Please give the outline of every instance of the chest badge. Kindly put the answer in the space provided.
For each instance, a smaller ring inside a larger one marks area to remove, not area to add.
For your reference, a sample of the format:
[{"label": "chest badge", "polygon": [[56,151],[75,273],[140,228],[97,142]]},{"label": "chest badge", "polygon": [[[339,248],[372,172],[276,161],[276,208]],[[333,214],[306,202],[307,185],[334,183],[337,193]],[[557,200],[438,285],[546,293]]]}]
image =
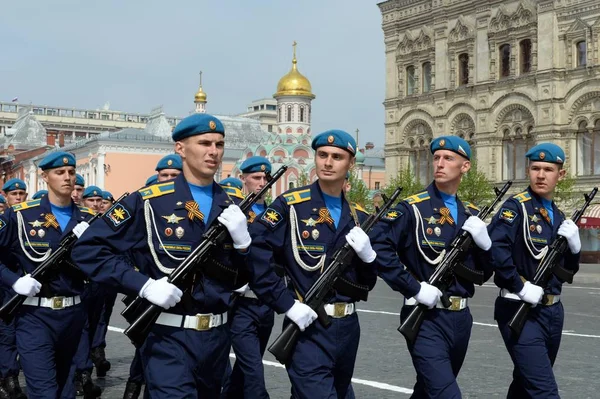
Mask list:
[{"label": "chest badge", "polygon": [[173,233],[173,232],[172,228],[168,227],[167,227],[164,232],[167,237],[171,236]]},{"label": "chest badge", "polygon": [[439,237],[441,234],[441,228],[436,226],[434,229],[434,231],[435,235]]},{"label": "chest badge", "polygon": [[45,236],[45,231],[43,229],[39,229],[38,231],[38,235],[41,239],[42,238]]},{"label": "chest badge", "polygon": [[440,217],[439,222],[442,226],[446,223],[450,224],[448,225],[453,225],[454,221],[451,215],[450,209],[446,207],[442,207],[444,208],[440,208],[441,219]]},{"label": "chest badge", "polygon": [[542,227],[541,225],[537,225],[536,228],[536,232],[537,230],[538,234],[541,234],[542,232]]},{"label": "chest badge", "polygon": [[304,230],[302,233],[302,238],[305,239],[309,238],[310,234],[307,230]]},{"label": "chest badge", "polygon": [[36,235],[36,231],[35,229],[31,229],[29,233],[32,237]]},{"label": "chest badge", "polygon": [[185,219],[184,217],[180,217],[176,216],[174,213],[168,216],[160,216],[164,219],[170,224],[178,224],[180,221]]},{"label": "chest badge", "polygon": [[180,226],[175,229],[175,234],[178,239],[180,239],[184,236],[185,230]]},{"label": "chest badge", "polygon": [[313,229],[311,233],[313,240],[317,240],[318,239],[320,234],[318,230],[317,229]]},{"label": "chest badge", "polygon": [[530,220],[534,223],[538,222],[540,219],[538,218],[536,214],[535,214],[531,216],[529,216]]},{"label": "chest badge", "polygon": [[438,219],[433,216],[431,216],[431,217],[427,219],[428,224],[436,224],[438,223]]},{"label": "chest badge", "polygon": [[315,221],[312,217],[308,219],[302,219],[301,221],[308,227],[312,227],[316,225],[317,224],[316,219]]},{"label": "chest badge", "polygon": [[32,222],[27,222],[33,227],[41,227],[43,224],[43,222],[36,220]]},{"label": "chest badge", "polygon": [[545,220],[549,223],[550,223],[550,218],[548,214],[548,211],[544,208],[540,208],[540,213]]}]

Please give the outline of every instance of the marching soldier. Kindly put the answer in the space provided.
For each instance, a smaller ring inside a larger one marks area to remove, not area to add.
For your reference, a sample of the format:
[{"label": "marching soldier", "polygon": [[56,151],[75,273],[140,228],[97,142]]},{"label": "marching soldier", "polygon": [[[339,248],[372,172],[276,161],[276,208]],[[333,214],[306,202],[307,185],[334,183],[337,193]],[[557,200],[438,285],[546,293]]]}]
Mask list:
[{"label": "marching soldier", "polygon": [[82,201],[84,206],[91,209],[95,212],[102,212],[102,195],[103,191],[99,187],[95,186],[88,186],[84,191],[82,197]]},{"label": "marching soldier", "polygon": [[[20,386],[18,378],[20,368],[17,357],[16,335],[15,322],[14,319],[7,325],[0,320],[0,389],[5,388],[7,392],[7,397],[12,399],[15,398],[21,399],[26,398]],[[27,187],[24,180],[14,178],[7,181],[2,188],[7,197],[7,206],[10,207],[19,204],[27,199]],[[0,292],[4,297],[0,296],[0,300],[8,301],[14,294],[11,290],[1,287]],[[3,397],[0,390],[0,398]]]},{"label": "marching soldier", "polygon": [[72,231],[78,236],[82,234],[91,215],[87,210],[81,210],[72,202],[71,195],[75,181],[75,158],[67,152],[55,152],[46,156],[38,165],[42,170],[42,177],[48,186],[48,195],[40,199],[21,203],[7,210],[0,220],[0,247],[4,254],[10,254],[18,264],[0,263],[0,277],[5,285],[10,286],[17,293],[28,297],[15,317],[17,346],[21,365],[27,381],[28,397],[34,398],[74,397],[73,377],[70,373],[71,363],[81,336],[84,318],[84,308],[80,305],[84,279],[69,265],[58,265],[58,271],[49,281],[39,282],[29,274],[55,250],[63,237]]},{"label": "marching soldier", "polygon": [[[361,208],[348,203],[342,191],[346,174],[355,162],[356,144],[352,136],[342,130],[330,130],[316,136],[311,144],[315,152],[315,168],[318,180],[309,186],[293,189],[278,197],[251,225],[253,244],[247,259],[251,278],[250,287],[262,301],[279,313],[286,313],[284,325],[294,322],[303,332],[286,367],[292,386],[292,397],[299,398],[345,397],[352,377],[360,335],[360,328],[355,303],[359,297],[374,286],[376,281],[375,254],[366,235],[358,225],[368,216]],[[343,277],[349,289],[337,289],[328,300],[325,310],[331,319],[331,324],[327,329],[320,323],[313,323],[317,316],[313,310],[302,302],[304,296],[330,261],[329,257],[348,241],[358,255]],[[283,264],[289,283],[287,287],[271,266],[275,263]]]},{"label": "marching soldier", "polygon": [[[222,398],[269,398],[265,385],[262,360],[274,323],[274,314],[273,310],[261,302],[253,291],[247,285],[236,291],[238,294],[233,308],[230,313],[230,327],[232,339],[232,345],[236,358],[233,369],[223,389]],[[271,173],[271,164],[265,157],[253,156],[244,161],[241,166],[242,177],[247,193],[258,193],[267,183],[266,173]],[[265,211],[265,202],[262,197],[253,206],[248,216],[248,223],[251,223]],[[232,177],[219,182],[226,187],[235,187],[235,181],[231,182]]]},{"label": "marching soldier", "polygon": [[[176,152],[183,158],[183,172],[173,180],[141,189],[113,207],[83,238],[73,250],[73,259],[95,281],[109,284],[130,294],[134,293],[165,310],[157,320],[144,344],[140,348],[147,390],[150,397],[186,398],[191,397],[218,398],[230,344],[227,313],[237,274],[229,272],[245,262],[246,253],[251,242],[245,216],[236,204],[242,197],[241,192],[229,196],[213,179],[221,163],[224,150],[224,127],[216,117],[206,114],[194,114],[181,121],[172,132]],[[227,228],[229,235],[219,246],[203,269],[189,278],[185,296],[180,289],[167,281],[167,277],[202,240],[202,234],[217,220]],[[135,265],[142,265],[144,274],[135,270],[120,254],[130,253]]]},{"label": "marching soldier", "polygon": [[[560,398],[552,368],[559,349],[564,319],[564,311],[561,298],[562,281],[553,275],[546,286],[539,286],[532,283],[537,268],[553,241],[560,235],[567,238],[569,250],[565,254],[563,261],[564,268],[578,272],[581,246],[578,227],[559,210],[553,200],[557,184],[567,174],[563,166],[566,159],[564,151],[557,145],[550,143],[542,143],[531,148],[526,155],[529,161],[527,170],[530,184],[526,190],[507,200],[493,219],[489,227],[492,243],[492,258],[495,271],[495,283],[501,290],[495,304],[494,316],[514,365],[513,379],[507,394],[507,398]],[[516,312],[521,302],[530,303],[533,307],[520,335],[514,337],[507,324]],[[544,295],[548,301],[542,302]]]},{"label": "marching soldier", "polygon": [[146,187],[157,183],[158,181],[158,175],[152,175],[146,180],[145,185]]},{"label": "marching soldier", "polygon": [[101,210],[103,213],[107,211],[114,203],[114,198],[112,194],[108,191],[103,191],[102,194],[102,210]]},{"label": "marching soldier", "polygon": [[169,154],[161,159],[158,163],[155,169],[158,173],[157,174],[157,178],[158,182],[164,182],[176,178],[182,171],[182,160],[180,155],[176,154]]},{"label": "marching soldier", "polygon": [[465,262],[469,268],[483,270],[486,281],[492,273],[489,263],[489,251],[491,244],[484,222],[477,217],[478,210],[474,205],[460,200],[456,195],[462,176],[469,171],[471,151],[467,142],[456,136],[444,136],[433,140],[429,148],[433,155],[434,181],[423,191],[404,200],[394,209],[388,212],[381,223],[372,231],[373,247],[377,255],[379,274],[391,288],[405,296],[401,317],[402,322],[419,302],[432,309],[426,315],[414,344],[409,343],[408,347],[417,375],[412,398],[460,398],[461,394],[456,379],[465,358],[473,321],[468,305],[468,299],[474,295],[474,284],[456,276],[447,291],[452,305],[447,309],[440,303],[441,291],[427,282],[435,269],[441,262],[452,241],[464,229],[472,235],[475,245]]},{"label": "marching soldier", "polygon": [[7,207],[6,198],[4,196],[0,194],[0,213],[4,212],[4,211]]},{"label": "marching soldier", "polygon": [[31,198],[32,200],[39,199],[43,197],[48,195],[48,190],[40,190],[33,194],[33,195]]},{"label": "marching soldier", "polygon": [[225,179],[224,179],[219,182],[220,185],[224,187],[233,187],[239,190],[243,190],[243,182],[239,179],[233,177],[229,177]]},{"label": "marching soldier", "polygon": [[81,203],[83,194],[85,187],[85,181],[82,175],[78,174],[76,174],[76,180],[74,188],[72,193],[71,196],[74,202],[78,205]]}]

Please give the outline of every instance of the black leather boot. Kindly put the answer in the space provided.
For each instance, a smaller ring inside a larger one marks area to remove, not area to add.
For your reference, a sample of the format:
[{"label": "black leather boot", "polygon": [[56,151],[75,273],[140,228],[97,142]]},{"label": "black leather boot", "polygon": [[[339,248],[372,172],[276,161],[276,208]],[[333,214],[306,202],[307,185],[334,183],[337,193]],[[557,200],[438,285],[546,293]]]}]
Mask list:
[{"label": "black leather boot", "polygon": [[27,396],[23,392],[21,388],[19,383],[18,376],[7,376],[4,381],[4,386],[9,395],[11,399],[27,399]]},{"label": "black leather boot", "polygon": [[4,379],[0,378],[0,399],[11,399],[10,395],[9,394],[4,385]]},{"label": "black leather boot", "polygon": [[107,372],[111,367],[111,363],[106,360],[104,348],[100,347],[96,347],[91,349],[90,355],[91,359],[94,364],[96,369],[97,377],[105,377]]},{"label": "black leather boot", "polygon": [[81,378],[81,382],[84,399],[95,399],[100,397],[102,392],[101,388],[93,383],[90,371],[84,371],[80,373]]},{"label": "black leather boot", "polygon": [[124,392],[123,399],[138,399],[141,392],[141,390],[142,384],[134,381],[128,381],[126,385],[126,388]]}]

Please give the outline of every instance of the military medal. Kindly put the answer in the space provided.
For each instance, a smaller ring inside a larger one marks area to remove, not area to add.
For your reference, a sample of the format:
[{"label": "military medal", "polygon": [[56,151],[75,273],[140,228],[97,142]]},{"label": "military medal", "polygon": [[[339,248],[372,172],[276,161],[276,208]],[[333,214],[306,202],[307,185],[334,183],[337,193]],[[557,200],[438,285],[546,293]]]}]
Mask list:
[{"label": "military medal", "polygon": [[320,234],[318,230],[316,229],[314,229],[311,234],[313,239],[316,240],[319,238],[319,234]]},{"label": "military medal", "polygon": [[160,216],[163,218],[168,222],[166,223],[174,224],[178,224],[181,220],[185,219],[184,217],[180,217],[176,216],[173,212],[173,214],[166,216]]},{"label": "military medal", "polygon": [[316,222],[312,217],[308,219],[306,219],[300,220],[305,223],[307,227],[312,227],[316,225],[317,224],[317,220]]},{"label": "military medal", "polygon": [[539,219],[537,216],[537,215],[534,214],[533,216],[530,216],[531,221],[534,223],[535,223],[540,220]]},{"label": "military medal", "polygon": [[173,233],[173,232],[172,228],[168,227],[167,227],[164,232],[167,237],[171,236]]},{"label": "military medal", "polygon": [[310,234],[307,230],[304,230],[302,233],[302,238],[306,239],[309,238]]},{"label": "military medal", "polygon": [[37,235],[36,234],[36,230],[35,229],[31,229],[30,231],[30,235],[33,236]]},{"label": "military medal", "polygon": [[183,237],[184,233],[184,229],[180,226],[175,229],[175,234],[178,239],[181,239]]},{"label": "military medal", "polygon": [[426,233],[429,235],[433,234],[433,230],[430,226],[428,229],[427,227]]},{"label": "military medal", "polygon": [[540,234],[542,233],[542,227],[541,225],[538,225],[537,224],[536,229],[539,235]]},{"label": "military medal", "polygon": [[454,224],[454,220],[452,218],[450,209],[446,207],[444,207],[440,209],[441,219],[440,217],[439,223],[443,225],[443,224],[448,223],[449,225],[453,225]]},{"label": "military medal", "polygon": [[45,231],[43,229],[39,229],[38,232],[37,231],[39,237],[42,238],[45,236]]},{"label": "military medal", "polygon": [[434,231],[437,237],[438,235],[438,238],[441,234],[441,229],[440,227],[436,227],[435,226]]},{"label": "military medal", "polygon": [[531,232],[534,232],[536,229],[535,225],[531,224],[529,228]]},{"label": "military medal", "polygon": [[549,217],[548,212],[545,208],[541,208],[540,211],[540,213],[545,220],[549,223],[551,222]]},{"label": "military medal", "polygon": [[431,224],[437,224],[438,219],[437,219],[433,216],[432,216],[428,219],[428,223]]}]

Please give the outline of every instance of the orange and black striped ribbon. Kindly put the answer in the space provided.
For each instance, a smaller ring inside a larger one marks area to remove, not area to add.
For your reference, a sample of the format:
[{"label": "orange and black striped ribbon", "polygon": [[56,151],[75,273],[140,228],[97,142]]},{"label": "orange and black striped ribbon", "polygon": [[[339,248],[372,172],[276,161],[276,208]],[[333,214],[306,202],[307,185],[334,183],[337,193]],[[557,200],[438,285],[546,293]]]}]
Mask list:
[{"label": "orange and black striped ribbon", "polygon": [[203,213],[199,210],[199,205],[194,201],[187,201],[185,204],[185,208],[188,212],[188,218],[193,222],[194,218],[198,218],[199,220],[204,221],[204,217]]},{"label": "orange and black striped ribbon", "polygon": [[445,207],[444,207],[440,209],[440,211],[441,217],[439,223],[443,225],[447,222],[449,225],[453,225],[454,221],[451,215],[450,209]]},{"label": "orange and black striped ribbon", "polygon": [[42,225],[47,228],[52,227],[53,227],[56,229],[60,228],[59,227],[59,225],[54,215],[52,214],[46,214],[45,217],[45,223]]}]

